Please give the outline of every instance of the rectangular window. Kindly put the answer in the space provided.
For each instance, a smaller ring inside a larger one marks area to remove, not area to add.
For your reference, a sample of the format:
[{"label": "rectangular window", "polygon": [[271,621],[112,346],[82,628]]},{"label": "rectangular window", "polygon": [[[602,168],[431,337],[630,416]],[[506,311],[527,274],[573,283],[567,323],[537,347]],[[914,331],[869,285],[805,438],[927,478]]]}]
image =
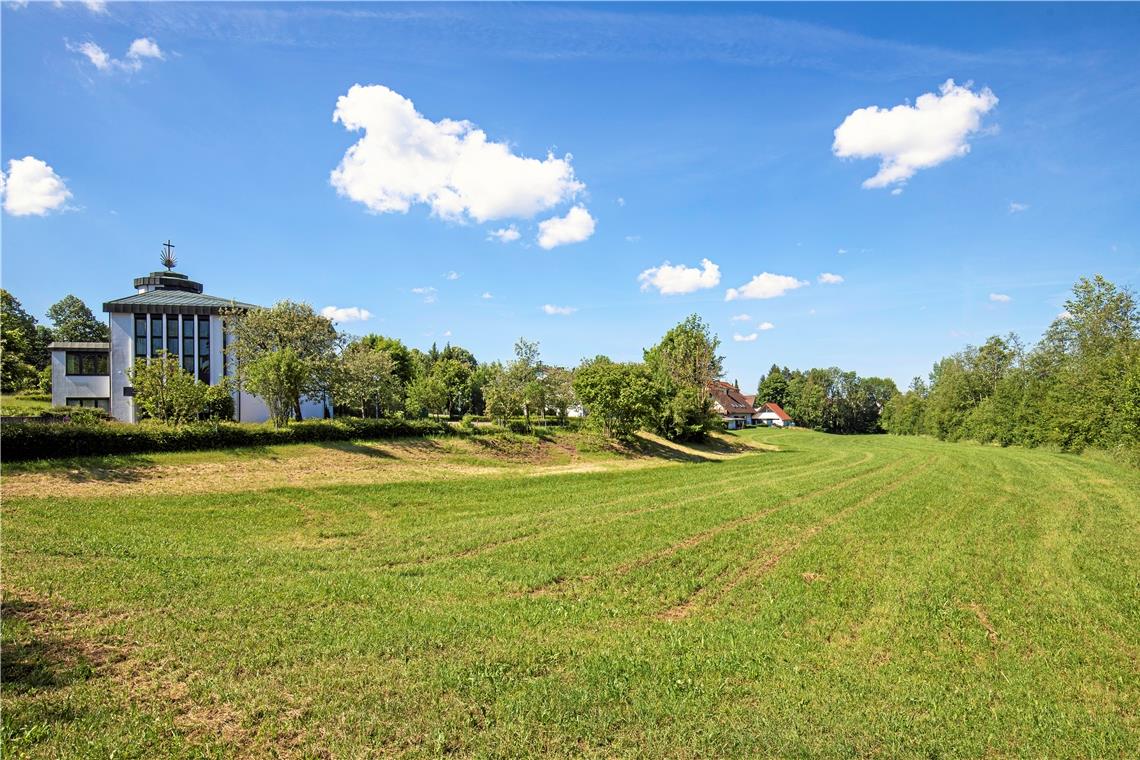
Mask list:
[{"label": "rectangular window", "polygon": [[166,324],[167,351],[173,356],[179,355],[179,317],[176,315],[167,315]]},{"label": "rectangular window", "polygon": [[193,376],[195,371],[195,364],[193,352],[191,353],[182,355],[182,368],[188,373]]},{"label": "rectangular window", "polygon": [[197,321],[198,343],[198,377],[201,382],[210,384],[210,320],[209,316],[199,316]]},{"label": "rectangular window", "polygon": [[87,376],[109,375],[109,354],[104,352],[91,352],[69,351],[66,355],[66,375]]},{"label": "rectangular window", "polygon": [[145,315],[139,314],[135,314],[135,353],[136,357],[145,357],[147,354],[147,320]]},{"label": "rectangular window", "polygon": [[151,315],[151,356],[156,356],[164,349],[163,338],[163,315]]},{"label": "rectangular window", "polygon": [[182,321],[182,355],[191,359],[189,370],[193,374],[194,340],[195,342],[194,329],[195,320],[193,316],[185,316]]},{"label": "rectangular window", "polygon": [[66,406],[86,408],[97,408],[109,413],[110,411],[110,403],[108,398],[72,398],[70,397],[66,399]]}]

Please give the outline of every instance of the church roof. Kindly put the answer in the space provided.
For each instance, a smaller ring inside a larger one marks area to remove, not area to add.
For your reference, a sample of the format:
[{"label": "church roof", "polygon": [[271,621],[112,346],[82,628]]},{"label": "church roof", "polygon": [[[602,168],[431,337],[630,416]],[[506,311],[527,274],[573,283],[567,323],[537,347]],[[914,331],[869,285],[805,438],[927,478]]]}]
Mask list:
[{"label": "church roof", "polygon": [[210,315],[219,314],[222,309],[247,309],[260,308],[255,305],[210,295],[179,290],[156,289],[145,293],[141,293],[103,303],[103,311],[110,313],[167,313]]}]

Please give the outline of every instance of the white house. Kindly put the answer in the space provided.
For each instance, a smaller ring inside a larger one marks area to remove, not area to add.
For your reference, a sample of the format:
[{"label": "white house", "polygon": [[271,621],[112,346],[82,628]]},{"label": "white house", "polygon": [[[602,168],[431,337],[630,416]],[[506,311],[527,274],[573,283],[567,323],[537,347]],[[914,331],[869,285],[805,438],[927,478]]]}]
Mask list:
[{"label": "white house", "polygon": [[713,381],[708,388],[713,400],[714,409],[721,417],[727,429],[738,429],[751,426],[756,412],[752,405],[740,391],[734,385],[721,381]]},{"label": "white house", "polygon": [[757,423],[771,427],[794,427],[795,424],[791,417],[776,403],[769,402],[762,405],[757,416]]},{"label": "white house", "polygon": [[[178,272],[153,272],[134,280],[135,294],[103,303],[103,310],[109,314],[110,343],[52,343],[52,405],[100,407],[122,422],[138,421],[128,372],[136,360],[153,357],[163,350],[179,359],[184,369],[205,383],[216,384],[234,371],[222,353],[230,337],[223,331],[222,309],[250,309],[258,306],[204,294],[203,285]],[[235,419],[244,422],[263,422],[269,419],[269,411],[263,400],[246,392],[234,392]],[[306,418],[325,416],[325,404],[305,401],[302,405],[302,415]]]}]

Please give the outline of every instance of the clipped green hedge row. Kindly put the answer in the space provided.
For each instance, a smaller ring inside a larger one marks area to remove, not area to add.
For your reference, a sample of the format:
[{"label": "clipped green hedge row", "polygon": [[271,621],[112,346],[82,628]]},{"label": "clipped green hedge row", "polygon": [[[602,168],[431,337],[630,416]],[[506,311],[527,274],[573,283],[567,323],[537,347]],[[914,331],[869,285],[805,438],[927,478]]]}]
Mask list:
[{"label": "clipped green hedge row", "polygon": [[294,443],[411,437],[450,434],[454,429],[446,423],[432,420],[367,419],[306,420],[280,429],[267,426],[230,423],[200,423],[176,427],[153,425],[107,424],[51,424],[37,423],[5,424],[0,431],[0,456],[6,461],[13,461],[113,454],[135,454],[244,447]]}]

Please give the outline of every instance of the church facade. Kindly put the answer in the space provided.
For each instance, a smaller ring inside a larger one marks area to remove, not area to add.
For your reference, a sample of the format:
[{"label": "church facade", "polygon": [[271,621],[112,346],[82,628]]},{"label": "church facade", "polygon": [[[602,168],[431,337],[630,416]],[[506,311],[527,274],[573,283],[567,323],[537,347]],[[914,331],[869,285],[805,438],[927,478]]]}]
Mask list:
[{"label": "church facade", "polygon": [[[103,311],[109,315],[110,343],[54,343],[49,346],[52,356],[52,405],[102,408],[120,422],[137,422],[140,417],[135,405],[129,371],[137,360],[155,357],[163,351],[178,359],[184,369],[201,382],[215,385],[234,373],[232,363],[224,354],[230,337],[223,328],[222,310],[260,308],[254,305],[205,294],[201,285],[178,272],[154,272],[134,280],[135,294],[103,303]],[[244,422],[266,422],[269,418],[269,409],[261,398],[245,392],[234,392],[235,419]],[[317,402],[302,402],[302,415],[306,418],[325,416],[327,405]]]}]

